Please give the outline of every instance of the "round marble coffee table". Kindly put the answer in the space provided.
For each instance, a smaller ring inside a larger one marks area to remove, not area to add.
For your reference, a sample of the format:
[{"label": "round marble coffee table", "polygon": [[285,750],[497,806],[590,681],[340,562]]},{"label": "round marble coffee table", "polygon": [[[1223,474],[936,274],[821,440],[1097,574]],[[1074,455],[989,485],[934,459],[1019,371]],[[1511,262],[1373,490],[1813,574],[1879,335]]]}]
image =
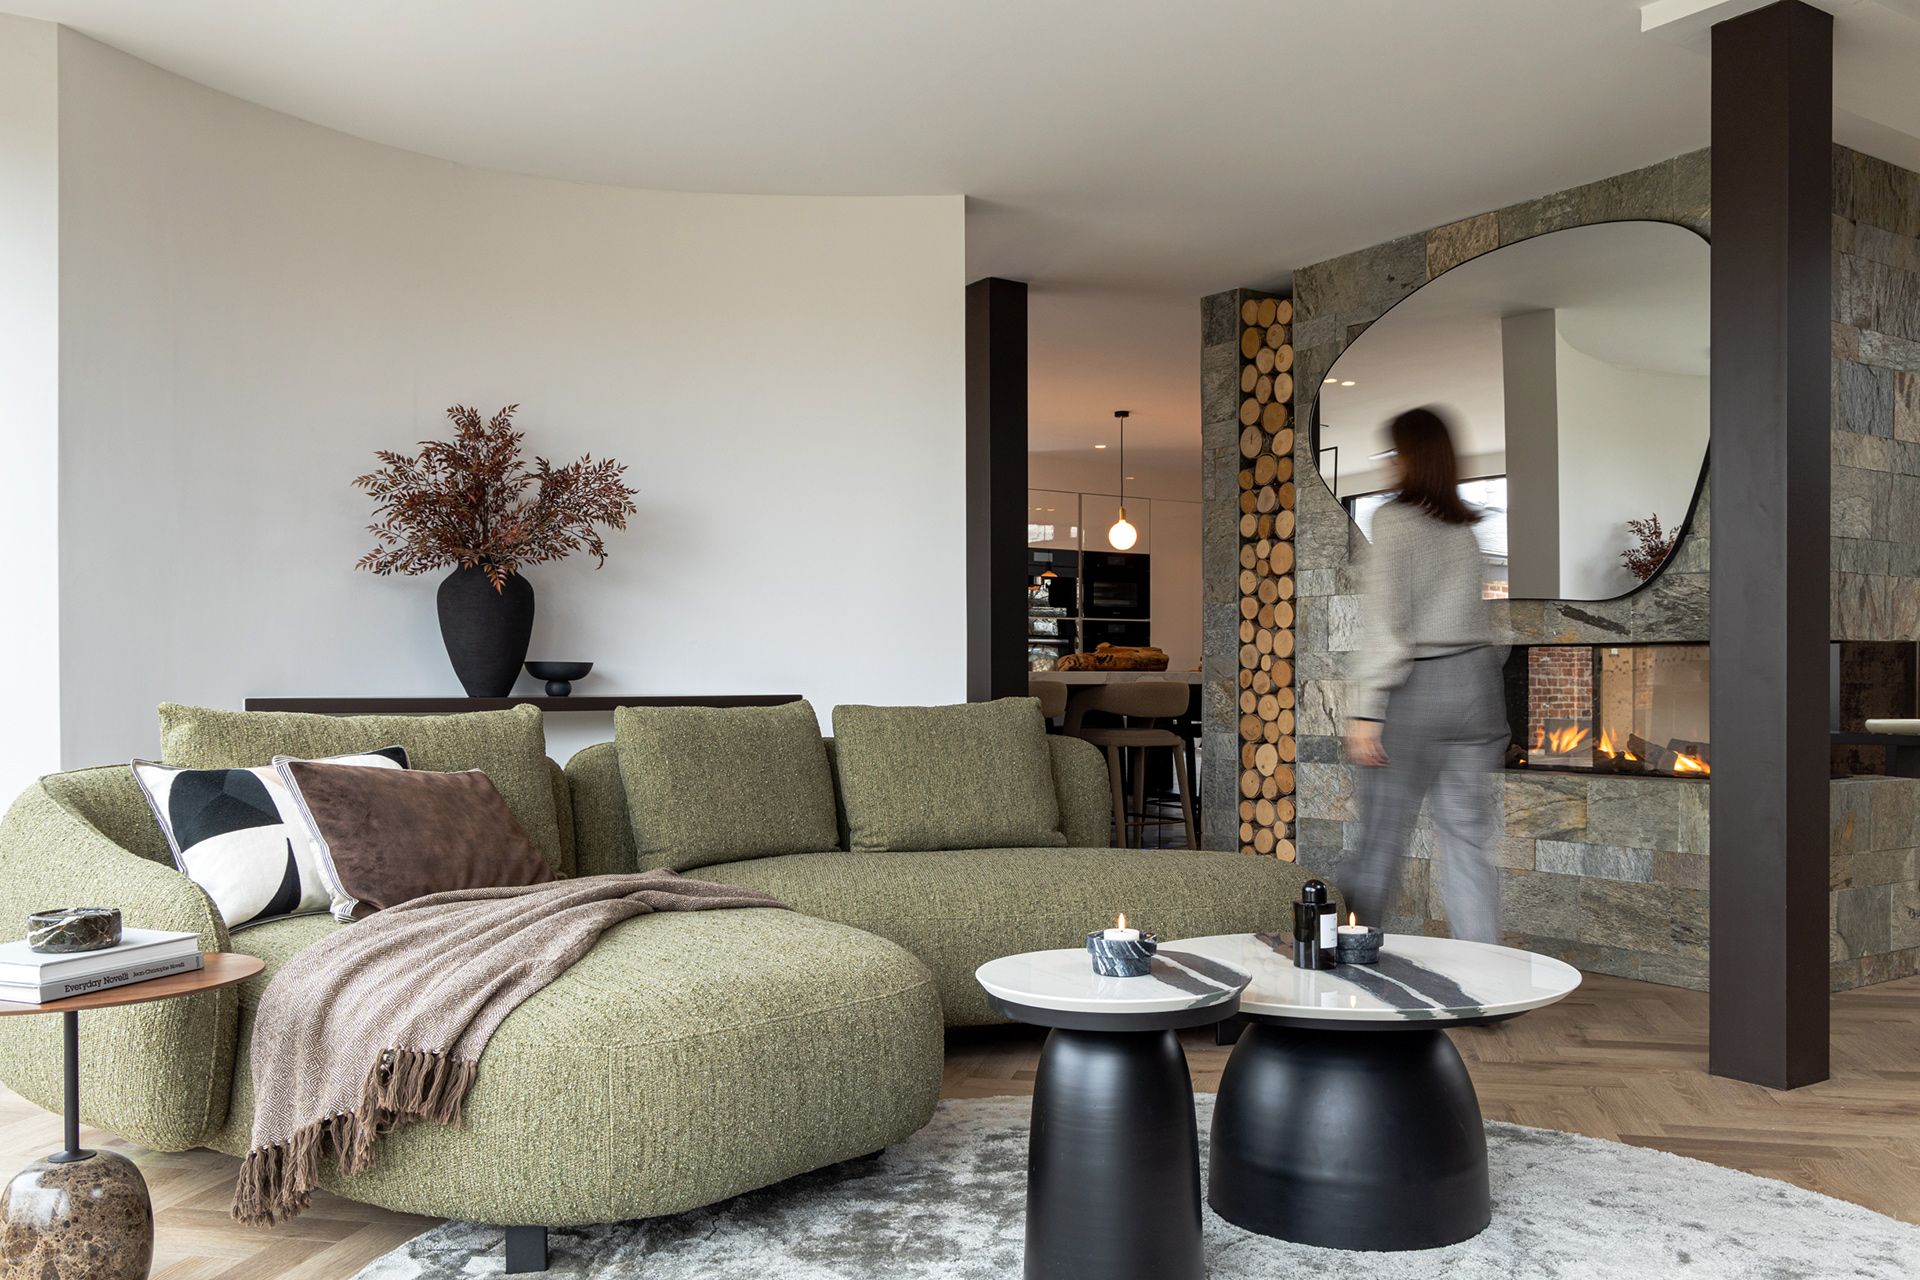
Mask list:
[{"label": "round marble coffee table", "polygon": [[1422,936],[1387,935],[1377,964],[1302,971],[1293,967],[1290,936],[1262,934],[1212,937],[1173,944],[1181,952],[1244,969],[1252,976],[1239,1004],[1248,1025],[1224,1070],[1214,1111],[1207,1201],[1222,1217],[1252,1231],[1315,1246],[1378,1251],[1436,1248],[1478,1235],[1491,1219],[1483,1120],[1469,1074],[1444,1030],[1500,1021],[1557,1001],[1579,986],[1580,974],[1562,961],[1506,947]]},{"label": "round marble coffee table", "polygon": [[1173,945],[1159,950],[1149,975],[1131,978],[1097,977],[1084,948],[1022,954],[988,962],[975,972],[994,1010],[1011,1019],[1050,1028],[1036,1074],[1029,1153],[1025,1261],[1026,1280],[1098,1275],[1103,1280],[1204,1280],[1197,1134],[1191,1084],[1177,1029],[1214,1024],[1235,1014],[1249,974],[1237,966]]}]

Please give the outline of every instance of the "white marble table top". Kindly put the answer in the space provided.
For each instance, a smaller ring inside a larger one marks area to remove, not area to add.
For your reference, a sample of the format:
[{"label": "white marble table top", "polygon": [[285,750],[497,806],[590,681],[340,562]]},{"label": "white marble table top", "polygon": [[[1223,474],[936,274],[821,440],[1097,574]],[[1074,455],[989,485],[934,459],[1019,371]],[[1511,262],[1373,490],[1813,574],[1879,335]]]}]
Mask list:
[{"label": "white marble table top", "polygon": [[1229,1000],[1249,982],[1249,973],[1235,965],[1188,953],[1183,943],[1160,947],[1148,976],[1118,978],[1095,975],[1085,947],[1026,953],[993,960],[976,969],[976,978],[991,995],[1020,1006],[1067,1012],[1128,1014],[1162,1013],[1201,1008]]},{"label": "white marble table top", "polygon": [[1464,1021],[1511,1015],[1556,1002],[1577,988],[1582,978],[1576,969],[1556,959],[1503,946],[1413,935],[1386,935],[1377,965],[1340,965],[1331,969],[1301,971],[1291,963],[1291,934],[1240,934],[1185,940],[1167,945],[1172,949],[1248,971],[1252,979],[1240,999],[1243,1014],[1331,1021]]}]

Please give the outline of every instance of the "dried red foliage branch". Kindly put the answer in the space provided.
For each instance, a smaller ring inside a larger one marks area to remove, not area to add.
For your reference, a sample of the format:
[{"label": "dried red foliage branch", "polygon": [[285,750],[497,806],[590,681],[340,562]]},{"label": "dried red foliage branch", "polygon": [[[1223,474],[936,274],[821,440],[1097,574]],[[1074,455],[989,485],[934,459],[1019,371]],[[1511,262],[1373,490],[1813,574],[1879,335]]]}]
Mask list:
[{"label": "dried red foliage branch", "polygon": [[590,455],[559,469],[536,456],[530,469],[520,454],[524,433],[513,429],[512,419],[519,405],[509,405],[485,422],[474,408],[455,405],[446,412],[456,429],[453,441],[423,441],[417,456],[378,450],[382,467],[352,481],[374,497],[376,523],[367,526],[380,545],[358,560],[356,567],[380,574],[414,575],[445,567],[481,568],[497,591],[524,566],[556,561],[583,549],[604,565],[606,550],[599,526],[625,530],[627,517],[636,512],[635,491],[624,483],[625,466],[606,458],[595,462]]},{"label": "dried red foliage branch", "polygon": [[1622,562],[1638,581],[1645,582],[1653,576],[1671,553],[1677,536],[1664,531],[1658,516],[1656,512],[1645,518],[1626,521],[1627,527],[1637,543],[1621,553]]}]

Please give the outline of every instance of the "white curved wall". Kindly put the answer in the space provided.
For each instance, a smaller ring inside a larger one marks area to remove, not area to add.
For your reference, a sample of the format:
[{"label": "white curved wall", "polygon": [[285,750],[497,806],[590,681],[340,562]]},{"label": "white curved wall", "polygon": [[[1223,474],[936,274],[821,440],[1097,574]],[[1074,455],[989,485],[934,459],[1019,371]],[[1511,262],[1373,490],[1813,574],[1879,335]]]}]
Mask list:
[{"label": "white curved wall", "polygon": [[1561,597],[1574,600],[1605,599],[1634,589],[1639,584],[1619,559],[1631,542],[1626,522],[1655,514],[1670,535],[1684,527],[1700,473],[1696,460],[1707,456],[1709,417],[1709,377],[1626,368],[1593,358],[1557,336],[1559,519]]},{"label": "white curved wall", "polygon": [[[558,458],[611,454],[630,465],[641,513],[599,573],[582,561],[533,570],[539,603],[533,655],[596,660],[588,692],[800,691],[817,703],[958,701],[963,695],[963,211],[960,197],[861,199],[684,195],[586,186],[479,171],[355,140],[211,91],[63,30],[59,37],[62,757],[69,766],[154,750],[154,704],[167,699],[231,706],[254,694],[458,694],[433,622],[433,579],[378,579],[351,568],[367,546],[368,500],[348,484],[378,447],[404,448],[443,427],[446,405],[521,403],[531,448]],[[557,756],[608,729],[549,722]]]}]

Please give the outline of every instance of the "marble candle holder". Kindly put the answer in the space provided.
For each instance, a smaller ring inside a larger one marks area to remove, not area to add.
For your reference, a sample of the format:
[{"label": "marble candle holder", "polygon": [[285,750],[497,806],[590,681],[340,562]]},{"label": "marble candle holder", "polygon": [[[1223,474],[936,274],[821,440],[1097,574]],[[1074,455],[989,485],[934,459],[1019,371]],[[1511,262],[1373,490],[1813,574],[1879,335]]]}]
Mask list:
[{"label": "marble candle holder", "polygon": [[1088,934],[1086,944],[1096,975],[1111,977],[1135,977],[1147,975],[1151,969],[1151,961],[1157,949],[1157,936],[1144,932],[1137,941],[1106,940],[1103,930]]},{"label": "marble candle holder", "polygon": [[122,936],[122,923],[119,909],[95,907],[71,907],[34,912],[28,919],[27,941],[31,951],[53,954],[81,953],[106,949],[118,945]]},{"label": "marble candle holder", "polygon": [[1342,964],[1364,965],[1377,963],[1383,940],[1383,930],[1373,927],[1342,926],[1337,935],[1336,959]]}]

